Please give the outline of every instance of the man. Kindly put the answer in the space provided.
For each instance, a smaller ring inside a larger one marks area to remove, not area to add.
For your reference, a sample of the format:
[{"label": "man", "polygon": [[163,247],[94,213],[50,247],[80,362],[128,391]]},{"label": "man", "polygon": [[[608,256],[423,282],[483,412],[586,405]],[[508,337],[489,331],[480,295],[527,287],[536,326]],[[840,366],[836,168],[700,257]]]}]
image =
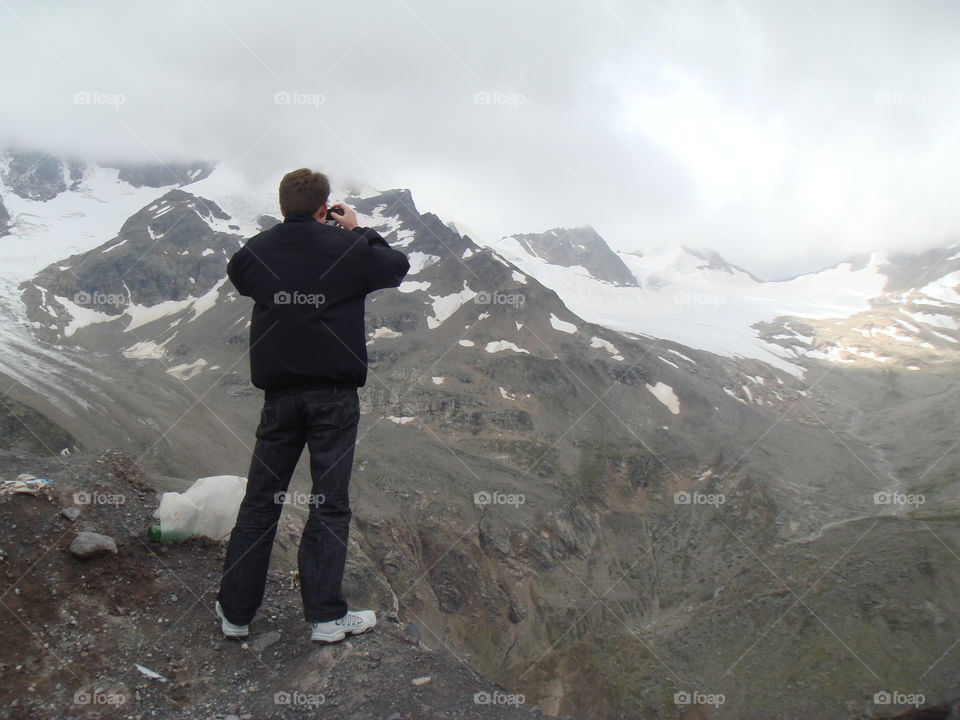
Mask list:
[{"label": "man", "polygon": [[347,634],[363,633],[377,624],[374,611],[351,612],[341,591],[351,514],[348,493],[359,415],[358,387],[365,385],[367,370],[364,316],[364,296],[379,289],[398,286],[410,268],[406,256],[386,243],[374,230],[358,227],[356,212],[341,202],[327,207],[330,188],[326,175],[301,168],[284,175],[278,190],[283,222],[251,238],[228,262],[228,276],[239,293],[255,300],[250,329],[250,363],[252,383],[265,393],[245,494],[228,547],[216,610],[226,637],[245,637],[262,600],[272,546],[288,484],[305,444],[309,447],[312,482],[308,516],[299,547],[299,574],[305,619],[312,624],[311,640],[325,642],[341,641]]}]

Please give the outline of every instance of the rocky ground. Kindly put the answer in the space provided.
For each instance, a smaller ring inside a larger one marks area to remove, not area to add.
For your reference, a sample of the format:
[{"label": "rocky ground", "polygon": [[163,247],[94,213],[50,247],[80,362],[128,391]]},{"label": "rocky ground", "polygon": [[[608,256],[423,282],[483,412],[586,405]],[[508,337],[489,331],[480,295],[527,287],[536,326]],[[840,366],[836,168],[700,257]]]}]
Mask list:
[{"label": "rocky ground", "polygon": [[[246,643],[223,639],[213,610],[224,546],[199,538],[175,545],[152,543],[145,536],[158,500],[148,481],[128,456],[118,452],[50,458],[6,452],[0,454],[0,479],[11,480],[24,473],[51,480],[48,488],[37,495],[0,495],[0,525],[6,529],[0,541],[0,645],[0,669],[5,679],[0,689],[0,716],[11,718],[344,718],[539,718],[543,713],[483,679],[450,652],[430,651],[419,642],[417,628],[403,622],[388,608],[381,608],[380,623],[374,631],[333,645],[312,644],[302,617],[299,592],[286,572],[271,571],[266,601]],[[77,557],[75,539],[82,532],[97,532],[115,540],[116,553],[108,547],[87,557]]]}]

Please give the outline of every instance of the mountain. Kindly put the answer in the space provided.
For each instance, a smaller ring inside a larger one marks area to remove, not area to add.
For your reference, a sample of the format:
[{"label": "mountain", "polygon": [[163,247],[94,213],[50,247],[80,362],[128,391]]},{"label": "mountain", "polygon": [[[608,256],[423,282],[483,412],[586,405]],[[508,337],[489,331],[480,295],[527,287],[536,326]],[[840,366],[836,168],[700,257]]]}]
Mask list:
[{"label": "mountain", "polygon": [[175,187],[204,178],[212,170],[207,164],[155,166],[152,170],[142,167],[110,166],[82,160],[60,158],[41,153],[7,150],[0,153],[0,197],[10,219],[5,221],[0,210],[0,228],[5,225],[7,235],[3,239],[3,264],[0,275],[10,280],[20,280],[30,276],[49,264],[75,253],[84,252],[115,236],[120,227],[130,216]]},{"label": "mountain", "polygon": [[[372,294],[367,303],[369,378],[361,393],[363,415],[355,461],[350,600],[393,607],[402,626],[448,663],[462,663],[547,711],[582,717],[693,717],[683,694],[723,695],[716,717],[818,717],[880,712],[871,699],[885,689],[914,689],[932,700],[948,698],[953,680],[948,663],[936,663],[960,632],[954,600],[960,579],[953,553],[958,546],[956,355],[949,350],[954,303],[956,250],[906,258],[875,255],[783,282],[766,283],[710,253],[682,248],[636,254],[612,251],[594,232],[582,229],[508,238],[485,248],[415,204],[411,191],[364,189],[338,194],[411,259],[411,272],[400,287]],[[12,208],[13,245],[31,243],[36,258],[55,255],[43,266],[17,265],[0,292],[0,372],[4,381],[5,447],[99,452],[113,446],[130,454],[156,490],[181,489],[201,475],[245,474],[262,397],[249,383],[246,351],[250,305],[225,279],[225,260],[249,235],[276,221],[276,208],[252,196],[220,166],[177,186],[135,187],[115,169],[82,165],[78,188]],[[108,231],[70,246],[27,223],[28,211],[46,223],[92,227],[87,196],[96,190],[105,201],[97,222]],[[275,570],[293,569],[303,513],[291,507],[278,534]],[[186,662],[192,647],[160,641],[164,665],[160,672]],[[307,488],[308,464],[302,460],[291,489]],[[909,344],[880,331],[892,326],[912,335]],[[128,208],[132,193],[150,191],[140,206]],[[855,335],[861,352],[839,354]]]},{"label": "mountain", "polygon": [[[567,306],[581,317],[628,334],[666,339],[731,358],[755,358],[797,376],[809,367],[808,358],[846,363],[851,356],[883,363],[882,357],[862,345],[840,346],[828,337],[820,339],[789,329],[820,320],[835,328],[842,318],[853,318],[882,306],[894,313],[886,329],[864,330],[874,340],[880,334],[913,333],[916,351],[933,356],[957,343],[958,324],[953,314],[958,298],[952,288],[957,285],[957,246],[916,256],[889,258],[879,253],[785,281],[766,283],[714,254],[677,247],[642,254],[622,252],[618,255],[637,280],[635,287],[620,287],[607,277],[546,259],[529,241],[510,236],[492,244],[496,251],[558,292]],[[947,305],[945,313],[935,311]]]},{"label": "mountain", "polygon": [[570,229],[557,228],[540,234],[521,234],[513,236],[514,241],[529,254],[550,264],[572,269],[580,269],[596,279],[617,285],[636,286],[637,280],[622,259],[613,252],[602,238],[591,227]]}]

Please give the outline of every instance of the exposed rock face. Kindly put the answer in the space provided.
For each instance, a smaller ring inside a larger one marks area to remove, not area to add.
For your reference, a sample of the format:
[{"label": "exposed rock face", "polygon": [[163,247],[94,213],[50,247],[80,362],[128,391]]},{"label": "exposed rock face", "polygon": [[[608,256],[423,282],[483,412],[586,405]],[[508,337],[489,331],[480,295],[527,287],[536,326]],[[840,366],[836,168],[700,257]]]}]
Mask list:
[{"label": "exposed rock face", "polygon": [[42,413],[29,406],[10,397],[4,397],[0,407],[0,450],[14,450],[43,454],[60,451],[66,448],[74,447],[77,443],[74,437]]},{"label": "exposed rock face", "polygon": [[26,199],[42,201],[50,200],[66,190],[76,188],[83,179],[84,164],[77,161],[67,160],[37,152],[23,152],[11,151],[6,154],[6,167],[3,177],[4,183],[17,195]]},{"label": "exposed rock face", "polygon": [[188,183],[198,181],[208,176],[213,169],[212,163],[180,163],[158,164],[154,163],[134,164],[104,164],[103,167],[113,167],[119,169],[119,179],[126,182],[135,187],[161,187],[171,185],[181,186]]},{"label": "exposed rock face", "polygon": [[[3,174],[0,178],[11,191],[22,198],[38,201],[50,200],[69,190],[76,190],[90,170],[89,163],[78,159],[66,159],[38,152],[7,151],[2,157]],[[205,178],[212,172],[214,165],[202,162],[187,163],[143,163],[139,164],[101,163],[101,167],[118,169],[118,179],[135,187],[147,187],[182,186]]]},{"label": "exposed rock face", "polygon": [[528,252],[553,264],[569,267],[580,266],[588,270],[595,278],[619,285],[635,286],[639,283],[621,258],[615,254],[592,227],[569,229],[555,229],[539,234],[521,234],[513,236]]},{"label": "exposed rock face", "polygon": [[0,237],[9,234],[10,226],[10,216],[8,211],[3,202],[2,197],[0,197]]},{"label": "exposed rock face", "polygon": [[281,222],[281,218],[265,214],[260,216],[256,219],[257,227],[262,231],[266,230]]}]

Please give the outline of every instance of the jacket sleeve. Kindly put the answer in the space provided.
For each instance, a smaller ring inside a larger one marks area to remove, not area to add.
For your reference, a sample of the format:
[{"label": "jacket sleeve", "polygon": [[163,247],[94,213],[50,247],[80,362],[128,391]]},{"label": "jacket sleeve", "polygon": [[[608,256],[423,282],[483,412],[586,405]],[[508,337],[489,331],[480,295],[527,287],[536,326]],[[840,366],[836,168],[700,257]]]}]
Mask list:
[{"label": "jacket sleeve", "polygon": [[369,245],[369,254],[366,269],[365,291],[369,293],[379,289],[398,287],[409,270],[409,262],[405,254],[393,248],[373,229],[357,227],[353,230],[366,239]]},{"label": "jacket sleeve", "polygon": [[249,275],[251,255],[249,250],[244,245],[233,255],[228,263],[227,270],[228,277],[240,295],[247,296],[251,296],[252,292],[252,288]]}]

